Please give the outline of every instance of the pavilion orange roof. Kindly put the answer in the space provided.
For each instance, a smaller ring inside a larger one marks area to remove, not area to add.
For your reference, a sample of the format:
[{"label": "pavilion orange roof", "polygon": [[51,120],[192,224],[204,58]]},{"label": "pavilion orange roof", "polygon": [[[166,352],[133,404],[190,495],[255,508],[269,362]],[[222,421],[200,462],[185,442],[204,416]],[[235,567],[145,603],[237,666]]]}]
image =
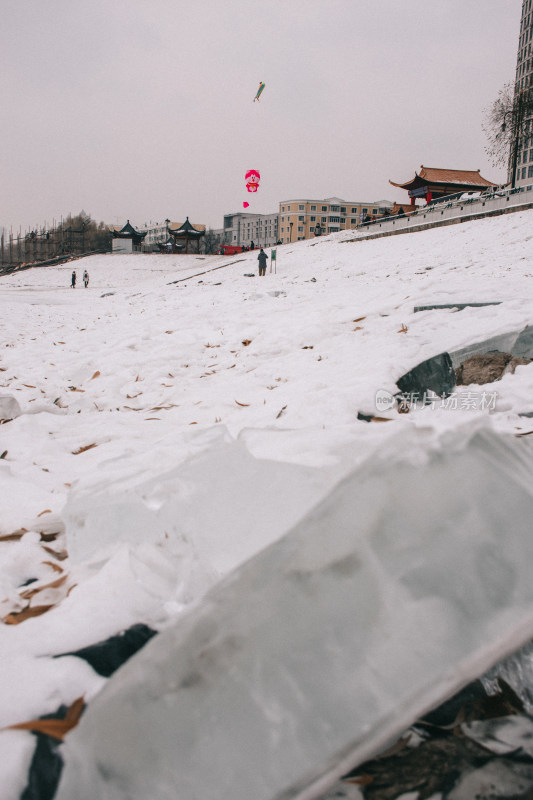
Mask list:
[{"label": "pavilion orange roof", "polygon": [[392,185],[401,188],[407,189],[411,188],[413,184],[434,184],[453,185],[486,188],[497,185],[480,176],[480,170],[463,170],[425,167],[422,165],[419,172],[415,173],[415,177],[405,183],[398,183],[388,180]]}]

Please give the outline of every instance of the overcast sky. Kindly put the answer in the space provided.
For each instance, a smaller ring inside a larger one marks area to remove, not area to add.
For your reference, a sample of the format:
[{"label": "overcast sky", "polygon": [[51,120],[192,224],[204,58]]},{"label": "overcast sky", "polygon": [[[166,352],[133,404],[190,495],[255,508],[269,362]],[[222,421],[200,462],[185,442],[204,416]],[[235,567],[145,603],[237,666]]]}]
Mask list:
[{"label": "overcast sky", "polygon": [[[505,83],[514,79],[522,0],[214,0],[2,0],[0,78],[3,115],[0,158],[0,224],[17,230],[42,225],[83,209],[98,221],[114,224],[185,219],[221,228],[224,214],[242,210],[242,200],[251,200],[250,212],[277,213],[279,200],[336,196],[350,201],[403,200],[407,194],[387,181],[406,182],[420,166],[477,169],[488,179],[503,181],[506,175],[491,165],[485,153],[486,138],[482,130],[483,113]],[[246,193],[244,173],[252,167],[261,171],[261,186],[256,196]],[[259,104],[252,101],[260,81],[267,83]]]}]

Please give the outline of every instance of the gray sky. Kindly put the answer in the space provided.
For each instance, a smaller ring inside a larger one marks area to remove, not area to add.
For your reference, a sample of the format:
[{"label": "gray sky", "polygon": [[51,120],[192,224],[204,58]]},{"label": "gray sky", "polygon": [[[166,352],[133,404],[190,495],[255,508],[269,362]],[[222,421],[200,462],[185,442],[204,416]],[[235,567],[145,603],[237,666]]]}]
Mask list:
[{"label": "gray sky", "polygon": [[[250,200],[250,211],[275,212],[281,199],[338,197],[348,200],[406,199],[406,193],[389,185],[388,180],[407,181],[420,166],[481,169],[483,176],[501,182],[506,176],[488,162],[482,128],[483,111],[514,76],[522,0],[234,0],[3,0],[1,18],[0,83],[3,111],[0,158],[0,225],[27,228],[85,209],[95,220],[114,224],[185,219],[221,228],[224,214],[241,210],[243,200]],[[252,167],[261,171],[261,186],[256,196],[246,193],[244,172]],[[261,79],[267,84],[259,104],[251,102]]]}]

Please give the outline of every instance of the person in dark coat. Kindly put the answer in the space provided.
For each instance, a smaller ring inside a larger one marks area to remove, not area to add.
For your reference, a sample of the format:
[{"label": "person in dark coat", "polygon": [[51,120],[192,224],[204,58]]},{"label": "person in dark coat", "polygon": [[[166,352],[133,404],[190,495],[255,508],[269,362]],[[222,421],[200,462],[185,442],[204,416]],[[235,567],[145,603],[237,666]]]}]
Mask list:
[{"label": "person in dark coat", "polygon": [[72,272],[71,281],[71,288],[75,288],[76,284],[76,272],[74,271]]},{"label": "person in dark coat", "polygon": [[266,267],[268,259],[267,255],[262,248],[261,248],[257,258],[259,263],[259,276],[266,276]]},{"label": "person in dark coat", "polygon": [[83,282],[86,289],[89,283],[89,275],[87,270],[84,270],[83,277]]}]

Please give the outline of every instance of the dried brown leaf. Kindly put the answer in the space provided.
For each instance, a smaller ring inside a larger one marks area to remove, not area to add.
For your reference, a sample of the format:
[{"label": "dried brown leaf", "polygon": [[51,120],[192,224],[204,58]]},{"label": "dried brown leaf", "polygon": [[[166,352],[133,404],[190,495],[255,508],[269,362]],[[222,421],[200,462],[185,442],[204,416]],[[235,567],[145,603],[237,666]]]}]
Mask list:
[{"label": "dried brown leaf", "polygon": [[101,372],[97,370],[92,376],[90,380],[92,380],[100,376]]},{"label": "dried brown leaf", "polygon": [[253,340],[250,340],[246,339],[242,341],[242,345],[245,346],[247,346],[252,343],[250,342]]},{"label": "dried brown leaf", "polygon": [[283,414],[287,407],[287,405],[283,406],[276,416],[276,420],[277,419]]},{"label": "dried brown leaf", "polygon": [[40,517],[48,513],[52,513],[50,509],[45,509],[36,516],[39,517]]},{"label": "dried brown leaf", "polygon": [[76,450],[71,453],[75,455],[80,454],[98,446],[96,442],[86,446],[83,446]]},{"label": "dried brown leaf", "polygon": [[366,316],[361,316],[361,317],[354,319],[353,322],[359,322],[364,320],[365,318],[366,320]]},{"label": "dried brown leaf", "polygon": [[0,541],[16,541],[21,539],[24,534],[28,532],[26,528],[22,528],[10,534],[0,535]]},{"label": "dried brown leaf", "polygon": [[46,560],[40,563],[50,566],[54,571],[59,572],[63,572],[63,569],[57,564],[51,561]]},{"label": "dried brown leaf", "polygon": [[363,774],[363,775],[352,778],[348,778],[344,779],[344,782],[361,786],[365,786],[373,783],[374,779],[372,775],[367,774]]},{"label": "dried brown leaf", "polygon": [[6,449],[5,452],[4,450],[0,456],[0,460],[3,459],[5,459],[8,453],[8,452]]},{"label": "dried brown leaf", "polygon": [[48,542],[55,541],[57,537],[57,536],[61,534],[63,532],[60,530],[56,531],[52,531],[48,532],[40,531],[41,542],[42,541]]},{"label": "dried brown leaf", "polygon": [[41,733],[52,737],[62,742],[65,735],[77,725],[85,707],[84,695],[75,700],[67,710],[64,719],[53,718],[51,719],[38,719],[9,726],[4,729],[13,729],[28,730],[37,733]]},{"label": "dried brown leaf", "polygon": [[402,327],[396,332],[403,333],[404,333],[408,331],[408,329],[406,325],[402,323]]},{"label": "dried brown leaf", "polygon": [[238,401],[235,400],[234,402],[239,406],[244,407],[248,407],[251,405],[248,403],[242,403]]},{"label": "dried brown leaf", "polygon": [[42,545],[43,550],[44,550],[51,555],[56,558],[60,561],[64,560],[69,556],[66,550],[57,551],[52,548]]},{"label": "dried brown leaf", "polygon": [[25,383],[21,384],[27,388],[37,388],[37,387],[33,385],[23,384]]},{"label": "dried brown leaf", "polygon": [[20,593],[20,597],[29,600],[37,594],[42,591],[46,589],[53,589],[58,588],[65,583],[68,574],[64,574],[54,581],[47,583],[47,584],[38,586],[34,588],[32,583],[31,588],[30,588]]},{"label": "dried brown leaf", "polygon": [[28,607],[19,612],[12,612],[1,620],[6,624],[11,625],[18,624],[30,618],[42,615],[52,608],[54,607],[54,604],[47,605]]}]

